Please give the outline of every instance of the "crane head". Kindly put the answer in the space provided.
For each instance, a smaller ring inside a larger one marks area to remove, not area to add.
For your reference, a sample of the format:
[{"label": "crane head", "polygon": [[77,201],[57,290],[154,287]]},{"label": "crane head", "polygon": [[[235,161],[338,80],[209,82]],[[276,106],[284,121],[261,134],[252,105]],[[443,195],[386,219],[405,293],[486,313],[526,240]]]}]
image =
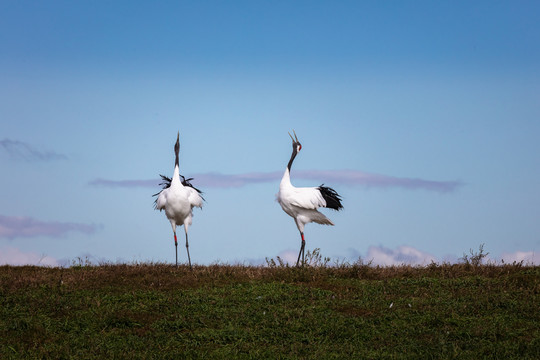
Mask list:
[{"label": "crane head", "polygon": [[297,136],[294,130],[293,131],[294,135],[294,139],[290,132],[289,133],[289,134],[292,140],[292,144],[294,151],[295,149],[297,153],[298,152],[301,150],[302,146],[299,141],[298,142]]}]

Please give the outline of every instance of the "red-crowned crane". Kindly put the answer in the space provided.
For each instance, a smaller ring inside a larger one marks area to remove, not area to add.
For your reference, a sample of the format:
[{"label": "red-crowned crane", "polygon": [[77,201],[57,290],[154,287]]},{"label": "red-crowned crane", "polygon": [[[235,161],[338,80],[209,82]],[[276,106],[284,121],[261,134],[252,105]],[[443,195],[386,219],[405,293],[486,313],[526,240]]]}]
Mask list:
[{"label": "red-crowned crane", "polygon": [[277,195],[277,200],[285,212],[294,219],[301,236],[301,246],[296,265],[297,267],[302,256],[302,266],[305,260],[304,255],[305,243],[304,232],[304,228],[307,223],[313,222],[326,225],[334,225],[331,220],[317,210],[320,207],[327,207],[338,211],[343,208],[340,195],[332,188],[322,185],[318,187],[295,187],[291,184],[290,177],[291,166],[295,158],[302,148],[300,143],[297,138],[296,134],[293,129],[294,137],[289,133],[292,140],[293,151],[290,159],[281,181],[279,191]]},{"label": "red-crowned crane", "polygon": [[185,179],[179,172],[179,155],[180,145],[178,132],[176,143],[174,147],[175,155],[175,165],[172,178],[161,175],[163,189],[152,196],[158,196],[154,203],[156,210],[165,210],[166,215],[169,220],[173,230],[176,254],[176,266],[178,266],[178,257],[176,229],[177,226],[184,226],[188,259],[190,268],[191,268],[188,239],[188,228],[192,223],[192,211],[193,207],[197,207],[202,208],[204,198],[201,195],[201,191],[194,187],[190,182],[193,178]]}]

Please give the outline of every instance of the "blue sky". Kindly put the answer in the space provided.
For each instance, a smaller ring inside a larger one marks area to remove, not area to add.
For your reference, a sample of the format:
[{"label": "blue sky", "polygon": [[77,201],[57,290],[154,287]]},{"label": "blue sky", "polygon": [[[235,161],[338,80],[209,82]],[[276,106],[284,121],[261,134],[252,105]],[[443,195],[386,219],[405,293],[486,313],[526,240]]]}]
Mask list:
[{"label": "blue sky", "polygon": [[[180,168],[205,194],[205,208],[196,210],[190,233],[190,252],[193,263],[262,263],[266,257],[295,258],[301,242],[294,221],[283,212],[274,198],[292,149],[287,131],[295,130],[303,146],[290,175],[295,186],[332,185],[343,197],[344,211],[321,210],[337,225],[332,228],[309,223],[306,228],[307,249],[320,248],[323,255],[353,261],[359,257],[381,264],[453,261],[483,243],[492,260],[540,262],[540,84],[540,6],[535,1],[416,1],[412,2],[350,1],[208,1],[202,2],[0,1],[0,195],[0,263],[66,265],[81,257],[97,262],[174,261],[172,230],[164,214],[153,210],[153,194],[160,190],[158,174],[173,175],[175,133],[181,132]],[[179,260],[186,261],[185,247],[180,246]]]}]

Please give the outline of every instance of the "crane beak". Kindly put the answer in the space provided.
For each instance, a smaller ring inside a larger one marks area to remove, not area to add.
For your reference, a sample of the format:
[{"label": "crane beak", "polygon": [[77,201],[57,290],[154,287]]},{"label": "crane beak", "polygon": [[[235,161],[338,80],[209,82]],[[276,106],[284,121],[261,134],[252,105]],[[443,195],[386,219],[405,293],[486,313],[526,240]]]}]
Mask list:
[{"label": "crane beak", "polygon": [[178,155],[180,148],[179,137],[179,133],[178,131],[177,137],[177,141],[176,141],[174,149],[176,154],[177,154],[177,161],[178,159]]},{"label": "crane beak", "polygon": [[288,133],[291,138],[293,142],[293,143],[297,143],[299,142],[296,135],[295,131],[293,130],[294,135],[294,139],[293,137],[290,133],[290,132]]}]

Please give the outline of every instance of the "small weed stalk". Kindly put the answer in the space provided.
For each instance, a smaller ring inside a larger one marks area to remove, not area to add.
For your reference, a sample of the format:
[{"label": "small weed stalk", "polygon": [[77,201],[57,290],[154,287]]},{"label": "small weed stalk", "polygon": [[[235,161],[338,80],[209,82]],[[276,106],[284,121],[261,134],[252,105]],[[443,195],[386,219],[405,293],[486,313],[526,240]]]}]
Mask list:
[{"label": "small weed stalk", "polygon": [[288,267],[288,265],[286,261],[284,260],[279,256],[277,256],[275,261],[273,258],[269,258],[267,257],[265,258],[266,264],[269,268],[281,268]]},{"label": "small weed stalk", "polygon": [[91,260],[87,257],[89,256],[85,256],[84,258],[78,257],[76,259],[72,260],[72,267],[77,268],[91,267],[93,265]]},{"label": "small weed stalk", "polygon": [[478,252],[474,252],[471,248],[470,251],[469,249],[470,255],[468,255],[464,253],[462,258],[458,259],[466,265],[469,266],[477,267],[483,264],[483,260],[489,255],[489,252],[484,252],[484,243],[480,244]]},{"label": "small weed stalk", "polygon": [[308,251],[306,254],[305,264],[312,267],[327,267],[328,263],[330,262],[330,258],[328,257],[323,257],[320,253],[320,248],[316,248],[312,251]]}]

